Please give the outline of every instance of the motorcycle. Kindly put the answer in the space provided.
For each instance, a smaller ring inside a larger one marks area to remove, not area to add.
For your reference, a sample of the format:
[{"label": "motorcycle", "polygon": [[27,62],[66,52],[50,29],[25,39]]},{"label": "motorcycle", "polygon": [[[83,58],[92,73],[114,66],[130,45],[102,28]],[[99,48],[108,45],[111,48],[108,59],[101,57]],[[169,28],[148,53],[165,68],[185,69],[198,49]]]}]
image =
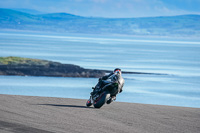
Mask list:
[{"label": "motorcycle", "polygon": [[97,87],[93,88],[93,92],[90,93],[91,95],[89,99],[86,103],[87,108],[88,107],[92,105],[95,107],[93,108],[101,108],[107,101],[111,99],[111,96],[116,95],[118,92],[118,83],[113,83],[107,80],[102,81],[104,82],[104,86],[100,88],[101,87],[95,86]]}]

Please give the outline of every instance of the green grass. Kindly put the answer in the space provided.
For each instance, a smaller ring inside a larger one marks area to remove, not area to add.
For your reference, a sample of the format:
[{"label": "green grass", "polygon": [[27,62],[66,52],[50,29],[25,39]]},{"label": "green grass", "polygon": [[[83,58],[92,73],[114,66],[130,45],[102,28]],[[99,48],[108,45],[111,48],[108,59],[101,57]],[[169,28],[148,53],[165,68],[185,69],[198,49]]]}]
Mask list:
[{"label": "green grass", "polygon": [[43,60],[35,59],[25,58],[19,57],[15,57],[9,56],[11,57],[0,57],[0,64],[5,65],[46,65],[50,62]]}]

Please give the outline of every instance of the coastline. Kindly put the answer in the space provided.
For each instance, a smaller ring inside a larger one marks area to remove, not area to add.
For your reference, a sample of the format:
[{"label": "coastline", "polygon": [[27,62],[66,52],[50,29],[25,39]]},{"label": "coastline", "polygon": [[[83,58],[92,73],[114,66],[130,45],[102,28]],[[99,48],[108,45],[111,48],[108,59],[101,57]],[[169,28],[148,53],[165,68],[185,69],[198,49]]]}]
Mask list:
[{"label": "coastline", "polygon": [[[0,75],[7,75],[26,76],[39,76],[58,77],[78,77],[93,78],[97,78],[101,77],[105,75],[105,73],[109,73],[113,71],[107,70],[87,69],[84,68],[80,66],[72,64],[62,64],[62,63],[45,60],[33,59],[29,58],[15,57],[9,56],[11,57],[0,57]],[[134,72],[133,72],[123,71],[124,74],[141,74],[160,75],[166,75],[168,74],[156,73]]]},{"label": "coastline", "polygon": [[12,132],[32,132],[43,133],[58,132],[62,133],[67,132],[80,132],[84,133],[93,132],[93,133],[98,132],[125,132],[129,133],[148,132],[153,132],[155,133],[160,132],[164,133],[173,132],[191,132],[195,133],[199,132],[200,126],[200,109],[198,108],[181,107],[158,105],[141,104],[131,103],[115,102],[109,105],[104,105],[101,109],[87,108],[85,105],[86,100],[82,99],[57,98],[49,97],[26,96],[12,95],[6,95],[0,94],[0,130],[7,133]]},{"label": "coastline", "polygon": [[0,75],[7,75],[26,76],[40,76],[59,77],[100,77],[104,75],[105,73],[106,72],[102,70],[88,69],[83,68],[77,65],[71,64],[62,64],[62,63],[45,60],[35,59],[18,57],[14,57],[10,56],[11,57],[0,57]]}]

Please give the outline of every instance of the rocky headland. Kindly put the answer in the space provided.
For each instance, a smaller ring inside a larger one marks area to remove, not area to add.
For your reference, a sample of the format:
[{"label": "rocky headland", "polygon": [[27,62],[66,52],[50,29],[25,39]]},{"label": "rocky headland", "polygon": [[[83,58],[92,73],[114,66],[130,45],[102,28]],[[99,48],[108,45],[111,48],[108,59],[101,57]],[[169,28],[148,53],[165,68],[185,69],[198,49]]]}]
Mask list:
[{"label": "rocky headland", "polygon": [[79,66],[71,64],[61,64],[61,63],[44,60],[35,59],[16,57],[0,57],[0,75],[9,75],[28,76],[44,76],[63,77],[100,77],[104,75],[106,71],[102,70],[86,69],[83,68]]},{"label": "rocky headland", "polygon": [[[69,64],[62,64],[62,63],[45,60],[33,59],[27,58],[15,57],[9,56],[11,57],[0,57],[0,75],[8,75],[27,76],[42,76],[61,77],[78,77],[97,78],[102,77],[105,73],[109,73],[112,71],[108,70],[86,69],[77,65]],[[165,75],[167,74],[155,73],[133,72],[123,71],[124,74],[146,74],[161,75]]]}]

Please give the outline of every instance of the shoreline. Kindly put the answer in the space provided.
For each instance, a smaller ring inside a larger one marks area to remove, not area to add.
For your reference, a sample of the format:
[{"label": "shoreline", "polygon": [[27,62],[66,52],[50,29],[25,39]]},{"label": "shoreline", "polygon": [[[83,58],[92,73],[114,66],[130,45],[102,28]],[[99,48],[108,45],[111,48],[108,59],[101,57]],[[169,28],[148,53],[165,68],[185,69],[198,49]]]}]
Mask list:
[{"label": "shoreline", "polygon": [[[63,64],[59,62],[55,62],[46,60],[34,59],[30,58],[16,57],[10,56],[8,57],[0,57],[0,75],[7,75],[26,76],[38,76],[57,77],[78,77],[93,78],[97,78],[101,77],[105,75],[105,73],[110,73],[113,71],[109,70],[91,69],[87,69],[77,65],[71,64]],[[124,74],[139,74],[158,75],[166,75],[168,74],[156,73],[137,72],[133,72],[123,71]]]},{"label": "shoreline", "polygon": [[114,102],[109,105],[105,105],[100,109],[89,108],[85,106],[86,100],[82,99],[59,98],[53,97],[24,96],[16,95],[8,95],[0,94],[0,131],[7,132],[5,133],[14,132],[18,133],[20,132],[47,133],[58,132],[62,133],[67,132],[80,132],[84,133],[93,132],[93,133],[100,132],[112,132],[110,133],[119,132],[133,133],[146,132],[152,132],[156,133],[160,132],[164,133],[173,132],[191,132],[195,133],[199,132],[200,126],[200,108],[181,107],[161,105],[155,105],[132,103],[118,102]]}]

